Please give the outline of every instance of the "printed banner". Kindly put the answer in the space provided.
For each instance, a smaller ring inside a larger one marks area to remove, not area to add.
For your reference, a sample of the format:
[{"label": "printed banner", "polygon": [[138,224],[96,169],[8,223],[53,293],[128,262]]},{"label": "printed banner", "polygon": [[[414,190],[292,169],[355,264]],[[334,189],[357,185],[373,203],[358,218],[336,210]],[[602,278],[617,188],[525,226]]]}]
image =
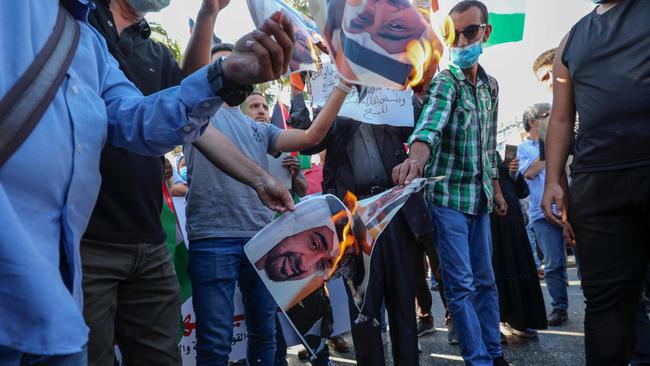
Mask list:
[{"label": "printed banner", "polygon": [[287,316],[296,332],[301,336],[303,344],[312,354],[316,354],[325,345],[325,339],[332,334],[332,315],[329,310],[330,302],[326,284],[329,280],[342,277],[361,315],[358,321],[362,321],[366,290],[369,285],[369,266],[375,243],[388,224],[412,193],[419,191],[428,183],[438,179],[417,179],[407,186],[397,187],[359,202],[349,192],[345,198],[345,204],[333,195],[314,196],[299,203],[295,211],[284,214],[265,227],[245,245],[244,251],[278,305]]},{"label": "printed banner", "polygon": [[291,20],[294,28],[295,36],[295,43],[289,67],[289,72],[293,73],[301,71],[312,71],[317,69],[315,61],[317,58],[314,47],[323,41],[319,33],[318,27],[315,22],[286,4],[281,0],[247,0],[248,7],[255,25],[259,26],[269,17],[278,10],[282,10]]},{"label": "printed banner", "polygon": [[[349,93],[338,115],[366,123],[391,125],[401,127],[414,127],[414,113],[412,99],[412,91],[408,89],[403,91],[385,88],[371,87],[365,87],[363,99],[359,100],[360,96],[356,88]],[[308,81],[311,87],[312,103],[319,106],[324,106],[338,80],[338,72],[335,65],[326,62],[319,71],[310,73]]]},{"label": "printed banner", "polygon": [[424,1],[400,0],[391,1],[369,0],[309,0],[312,14],[319,26],[328,46],[330,59],[333,59],[343,78],[355,84],[403,90],[408,87],[421,85],[424,80],[432,78],[443,52],[443,45],[431,25],[432,3]]}]

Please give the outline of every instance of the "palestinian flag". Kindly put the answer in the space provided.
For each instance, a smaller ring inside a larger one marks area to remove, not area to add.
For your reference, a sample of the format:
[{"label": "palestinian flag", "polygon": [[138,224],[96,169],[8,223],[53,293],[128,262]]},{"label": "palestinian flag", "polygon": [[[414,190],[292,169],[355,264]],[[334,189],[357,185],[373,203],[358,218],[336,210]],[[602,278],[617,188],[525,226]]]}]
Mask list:
[{"label": "palestinian flag", "polygon": [[[192,290],[189,275],[187,270],[188,264],[189,253],[177,218],[176,213],[170,192],[164,181],[163,184],[163,207],[161,215],[161,219],[162,225],[167,237],[166,242],[168,248],[172,256],[174,265],[180,288],[180,303],[183,304],[192,296]],[[179,328],[178,341],[183,336],[184,324],[181,314],[179,314],[180,324]]]},{"label": "palestinian flag", "polygon": [[489,14],[489,22],[493,27],[493,31],[488,41],[485,46],[488,47],[494,45],[505,43],[522,41],[524,34],[526,0],[482,0],[488,8]]},{"label": "palestinian flag", "polygon": [[[493,27],[493,31],[489,40],[484,46],[487,47],[504,43],[523,41],[525,20],[526,0],[481,0],[487,6],[489,14],[489,22]],[[439,0],[439,6],[441,14],[439,16],[445,16],[460,0]]]}]

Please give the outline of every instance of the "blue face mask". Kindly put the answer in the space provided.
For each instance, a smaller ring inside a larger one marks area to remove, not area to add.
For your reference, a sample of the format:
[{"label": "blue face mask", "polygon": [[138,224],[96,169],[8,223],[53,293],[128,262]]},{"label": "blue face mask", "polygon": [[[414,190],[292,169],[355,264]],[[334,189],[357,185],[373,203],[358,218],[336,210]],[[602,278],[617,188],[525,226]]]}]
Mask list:
[{"label": "blue face mask", "polygon": [[129,3],[137,13],[143,15],[147,13],[153,12],[157,12],[168,6],[171,0],[128,0]]},{"label": "blue face mask", "polygon": [[187,182],[187,169],[186,167],[182,167],[181,169],[180,167],[179,173],[183,181]]},{"label": "blue face mask", "polygon": [[480,56],[483,52],[483,44],[481,40],[464,47],[451,47],[450,52],[450,62],[462,69],[469,69],[476,65]]}]

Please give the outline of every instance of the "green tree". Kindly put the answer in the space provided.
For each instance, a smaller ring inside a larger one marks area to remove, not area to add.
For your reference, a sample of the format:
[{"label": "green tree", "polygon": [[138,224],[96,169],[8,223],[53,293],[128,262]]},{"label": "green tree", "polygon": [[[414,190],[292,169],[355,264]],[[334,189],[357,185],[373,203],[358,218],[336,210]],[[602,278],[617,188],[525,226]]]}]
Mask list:
[{"label": "green tree", "polygon": [[182,59],[183,55],[180,45],[177,41],[169,37],[168,33],[161,24],[155,22],[151,22],[150,26],[152,34],[152,39],[165,45],[171,51],[174,58],[180,63]]}]

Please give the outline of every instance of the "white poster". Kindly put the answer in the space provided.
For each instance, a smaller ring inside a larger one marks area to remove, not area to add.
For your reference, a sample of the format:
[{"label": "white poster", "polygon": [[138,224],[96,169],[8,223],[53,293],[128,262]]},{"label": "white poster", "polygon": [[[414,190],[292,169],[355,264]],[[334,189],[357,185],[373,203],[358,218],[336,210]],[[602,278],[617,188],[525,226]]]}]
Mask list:
[{"label": "white poster", "polygon": [[[412,91],[408,89],[403,91],[376,87],[367,87],[365,96],[360,102],[358,93],[356,88],[348,95],[338,115],[366,123],[390,125],[401,127],[414,127],[414,113],[412,101]],[[338,81],[338,72],[332,63],[325,63],[320,71],[312,72],[309,81],[314,105],[323,106],[334,88]]]}]

